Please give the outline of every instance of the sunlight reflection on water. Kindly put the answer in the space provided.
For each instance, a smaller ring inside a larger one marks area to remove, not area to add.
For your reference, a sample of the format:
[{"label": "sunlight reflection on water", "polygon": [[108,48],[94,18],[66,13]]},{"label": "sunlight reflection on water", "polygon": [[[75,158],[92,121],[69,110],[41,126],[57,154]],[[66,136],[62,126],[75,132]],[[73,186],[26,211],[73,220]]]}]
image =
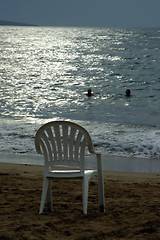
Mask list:
[{"label": "sunlight reflection on water", "polygon": [[[47,121],[51,119],[69,119],[79,121],[87,126],[91,125],[90,131],[100,139],[101,143],[107,141],[105,135],[108,126],[109,133],[118,136],[111,126],[105,124],[128,124],[132,126],[139,126],[143,125],[152,126],[159,126],[159,120],[160,116],[159,107],[159,57],[160,51],[158,38],[159,34],[157,30],[147,29],[111,29],[89,28],[27,27],[1,27],[0,28],[1,37],[0,56],[1,106],[0,111],[1,119],[7,119],[29,121],[31,119],[37,123]],[[124,96],[126,88],[131,88],[133,94],[133,98],[127,99]],[[90,86],[94,93],[94,97],[88,98],[85,94]],[[123,133],[119,130],[118,134],[123,138]],[[113,142],[123,143],[117,138]],[[149,37],[144,37],[147,32]],[[98,126],[96,132],[94,126]],[[116,144],[117,150],[120,144]],[[125,133],[129,139],[126,131]]]}]

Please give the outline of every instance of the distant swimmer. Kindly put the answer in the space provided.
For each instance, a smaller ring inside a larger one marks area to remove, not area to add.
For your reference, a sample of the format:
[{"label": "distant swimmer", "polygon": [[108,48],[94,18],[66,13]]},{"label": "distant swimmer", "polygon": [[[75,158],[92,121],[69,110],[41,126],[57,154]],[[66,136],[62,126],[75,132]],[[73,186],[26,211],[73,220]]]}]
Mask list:
[{"label": "distant swimmer", "polygon": [[94,95],[92,92],[92,91],[90,87],[88,90],[88,93],[85,95],[89,97],[91,96],[95,96]]},{"label": "distant swimmer", "polygon": [[126,95],[124,96],[130,97],[128,96],[132,96],[131,93],[130,89],[127,89],[126,91]]}]

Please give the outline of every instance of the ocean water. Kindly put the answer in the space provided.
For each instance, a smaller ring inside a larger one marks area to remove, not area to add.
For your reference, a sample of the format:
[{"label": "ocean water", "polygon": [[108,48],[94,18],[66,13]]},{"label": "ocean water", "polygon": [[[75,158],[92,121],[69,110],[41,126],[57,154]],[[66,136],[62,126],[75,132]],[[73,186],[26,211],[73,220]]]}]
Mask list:
[{"label": "ocean water", "polygon": [[[151,158],[160,158],[160,67],[159,63],[160,49],[160,29],[148,28],[119,29],[103,28],[35,27],[18,27],[0,26],[0,107],[0,152],[35,153],[34,138],[37,129],[43,124],[52,120],[71,120],[81,125],[87,129],[91,135],[96,149],[104,153],[115,155]],[[88,88],[92,89],[94,96],[88,98],[85,94]],[[124,96],[127,88],[131,90],[133,96],[129,97]]]}]

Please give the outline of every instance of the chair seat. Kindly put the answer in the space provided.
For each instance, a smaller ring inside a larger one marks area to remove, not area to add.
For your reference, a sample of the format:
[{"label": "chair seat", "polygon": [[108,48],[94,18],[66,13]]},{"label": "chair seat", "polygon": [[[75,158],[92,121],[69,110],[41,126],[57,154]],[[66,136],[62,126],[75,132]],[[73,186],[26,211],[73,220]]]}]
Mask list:
[{"label": "chair seat", "polygon": [[54,178],[79,178],[77,177],[81,178],[85,176],[83,175],[88,175],[93,176],[97,175],[97,170],[84,170],[84,174],[79,171],[81,170],[51,170],[53,171],[49,171],[46,175],[46,177],[51,178],[49,177]]}]

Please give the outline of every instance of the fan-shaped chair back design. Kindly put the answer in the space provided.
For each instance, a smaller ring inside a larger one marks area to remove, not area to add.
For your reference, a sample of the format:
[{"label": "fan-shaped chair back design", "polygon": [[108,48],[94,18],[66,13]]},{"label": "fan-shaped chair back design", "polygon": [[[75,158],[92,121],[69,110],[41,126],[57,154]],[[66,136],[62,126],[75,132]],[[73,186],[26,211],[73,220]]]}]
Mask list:
[{"label": "fan-shaped chair back design", "polygon": [[[101,154],[95,152],[90,135],[84,128],[79,125],[72,122],[66,121],[52,121],[42,126],[37,132],[35,138],[35,143],[36,149],[39,154],[43,154],[44,158],[45,167],[44,168],[44,176],[42,193],[40,209],[40,213],[42,213],[44,208],[45,200],[47,197],[47,205],[49,210],[52,210],[52,204],[51,181],[50,183],[51,178],[82,178],[82,186],[83,206],[83,210],[84,214],[87,214],[88,188],[88,183],[90,178],[98,174],[99,198],[100,210],[104,212],[104,192],[103,179],[101,158]],[[89,153],[97,155],[97,170],[85,170],[85,152],[87,146]],[[60,166],[64,168],[63,170],[57,170],[56,167]],[[69,170],[64,167],[75,168],[76,166],[76,170]]]}]

